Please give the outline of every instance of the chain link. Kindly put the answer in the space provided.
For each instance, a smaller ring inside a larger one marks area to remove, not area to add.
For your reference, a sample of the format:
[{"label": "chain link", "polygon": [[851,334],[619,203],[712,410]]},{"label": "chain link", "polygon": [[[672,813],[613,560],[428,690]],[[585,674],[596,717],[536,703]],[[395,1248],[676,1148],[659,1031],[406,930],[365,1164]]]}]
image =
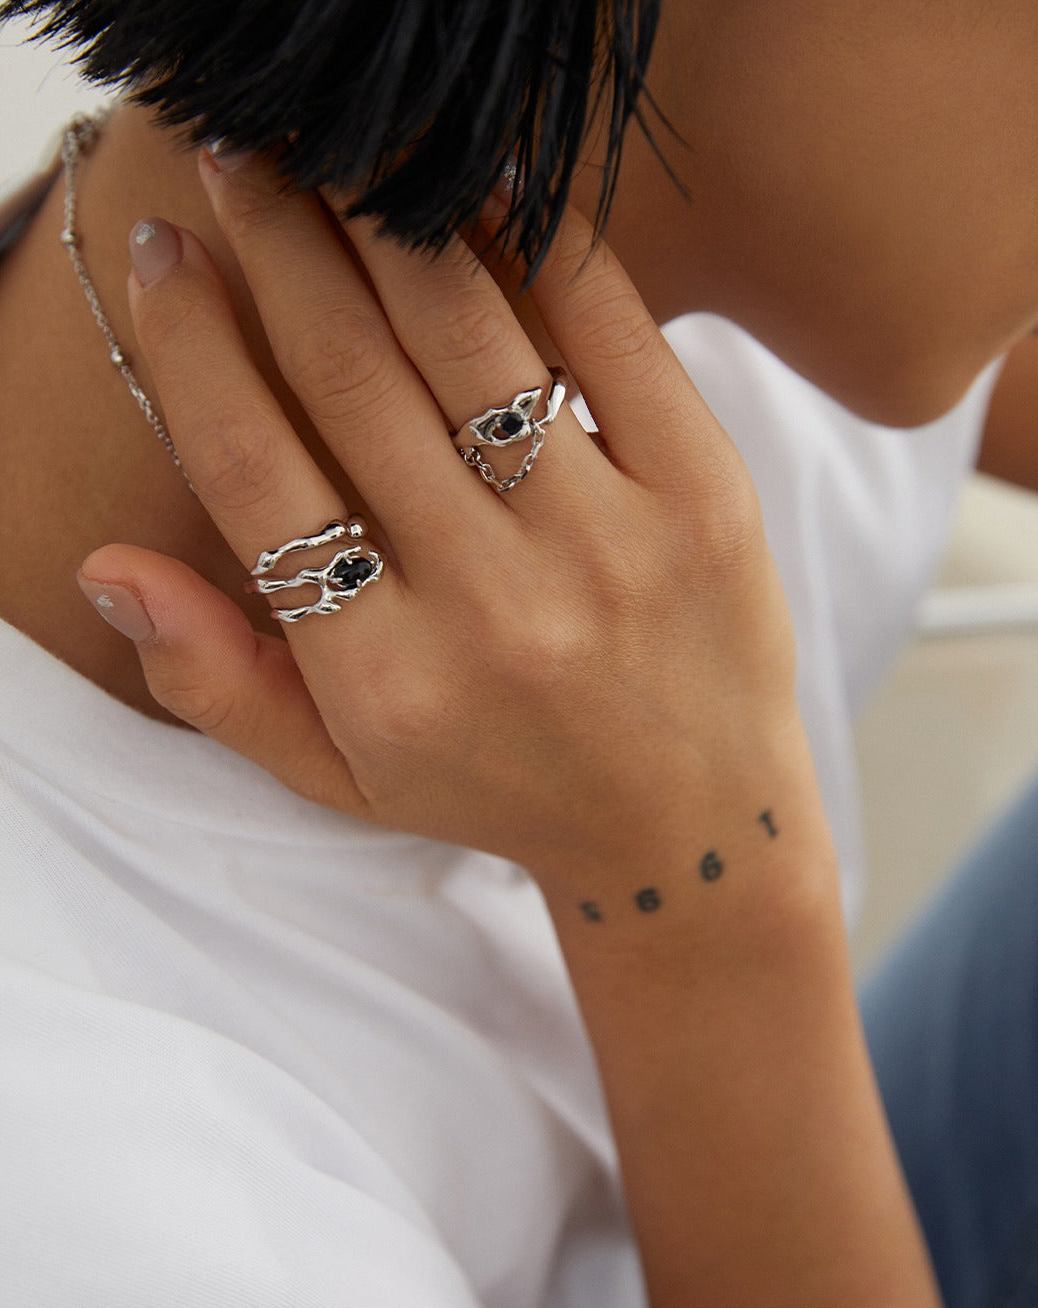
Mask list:
[{"label": "chain link", "polygon": [[531,447],[523,459],[516,473],[505,479],[498,479],[493,468],[476,446],[465,447],[459,450],[465,463],[477,470],[485,482],[501,494],[505,493],[521,482],[529,473],[538,455],[544,439],[544,429],[538,422],[532,422],[533,436]]},{"label": "chain link", "polygon": [[86,269],[80,250],[81,237],[77,225],[77,169],[83,154],[91,148],[102,130],[110,111],[104,110],[92,116],[79,115],[70,122],[64,134],[60,155],[64,168],[65,191],[64,204],[64,225],[60,239],[67,252],[92,314],[108,346],[110,361],[122,377],[127,387],[156,436],[169,453],[175,465],[187,480],[187,475],[168,431],[134,373],[127,355],[116,336]]},{"label": "chain link", "polygon": [[[476,444],[462,445],[459,439],[464,427],[454,434],[455,447],[465,463],[476,470],[484,481],[502,495],[524,480],[531,470],[543,444],[547,429],[554,421],[564,401],[568,384],[567,372],[559,366],[549,370],[551,379],[544,416],[539,419],[532,418],[532,409],[539,399],[543,389],[520,392],[507,408],[490,410],[465,425],[479,438]],[[529,437],[533,442],[514,475],[500,479],[479,448],[480,444],[508,445],[525,440]],[[521,423],[513,438],[509,432],[506,441],[494,439],[493,430],[501,428],[505,417]]]}]

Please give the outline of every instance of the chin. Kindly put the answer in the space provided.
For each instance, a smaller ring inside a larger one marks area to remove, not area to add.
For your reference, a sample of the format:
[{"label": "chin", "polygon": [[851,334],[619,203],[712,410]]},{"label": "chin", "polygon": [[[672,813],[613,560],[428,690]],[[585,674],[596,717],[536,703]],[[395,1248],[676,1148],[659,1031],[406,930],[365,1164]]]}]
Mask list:
[{"label": "chin", "polygon": [[952,387],[925,386],[911,391],[877,393],[862,397],[848,397],[833,393],[833,398],[866,421],[891,428],[909,429],[921,427],[940,419],[957,405],[967,393],[979,370],[965,384]]},{"label": "chin", "polygon": [[863,371],[858,367],[842,372],[826,369],[824,375],[813,376],[805,370],[804,375],[846,408],[867,421],[892,428],[917,428],[940,419],[962,401],[982,371],[1003,352],[999,351],[949,363],[948,358],[932,358],[916,361],[909,365],[902,361],[887,360],[887,365]]}]

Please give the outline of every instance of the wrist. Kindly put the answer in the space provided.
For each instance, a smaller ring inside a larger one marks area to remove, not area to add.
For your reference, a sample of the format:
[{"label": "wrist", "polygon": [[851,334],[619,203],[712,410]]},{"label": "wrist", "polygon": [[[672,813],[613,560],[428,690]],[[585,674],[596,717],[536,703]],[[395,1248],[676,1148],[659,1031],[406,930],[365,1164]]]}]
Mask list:
[{"label": "wrist", "polygon": [[690,930],[719,934],[797,917],[824,904],[840,924],[838,865],[807,745],[799,730],[746,761],[713,768],[706,783],[682,793],[661,794],[656,804],[645,804],[634,817],[622,815],[596,846],[567,858],[563,850],[530,871],[539,883],[563,942],[611,951],[628,943],[637,945]]}]

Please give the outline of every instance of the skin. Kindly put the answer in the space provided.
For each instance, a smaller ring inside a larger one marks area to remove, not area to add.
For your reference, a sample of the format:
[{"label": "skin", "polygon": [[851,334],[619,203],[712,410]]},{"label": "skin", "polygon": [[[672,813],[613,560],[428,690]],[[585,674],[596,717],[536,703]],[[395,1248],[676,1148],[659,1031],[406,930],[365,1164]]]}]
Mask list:
[{"label": "skin", "polygon": [[[208,732],[315,800],[374,821],[499,852],[531,870],[551,910],[600,1063],[654,1308],[730,1303],[861,1304],[935,1302],[933,1284],[872,1083],[854,1005],[830,844],[794,699],[792,634],[744,468],[652,325],[687,307],[727,312],[843,401],[884,422],[918,423],[948,408],[985,364],[1038,320],[1033,206],[1038,124],[1026,98],[1038,35],[1024,4],[670,4],[653,76],[656,95],[691,148],[670,153],[695,200],[690,207],[661,181],[659,161],[633,136],[607,249],[587,263],[588,231],[575,212],[519,318],[462,251],[433,265],[350,229],[376,300],[313,197],[278,198],[260,163],[230,177],[176,153],[139,113],[121,114],[82,173],[81,220],[100,297],[166,414],[200,497],[192,498],[114,377],[98,367],[97,335],[60,247],[57,191],[0,277],[0,379],[10,477],[0,489],[0,533],[11,578],[3,614],[132,705]],[[345,615],[258,638],[265,600],[242,616],[241,575],[260,550],[366,501],[390,554],[386,576]],[[543,365],[537,312],[603,425],[601,452],[563,411],[533,476],[502,502],[449,449],[440,410],[454,426]],[[134,647],[100,624],[73,592],[72,572],[89,550],[118,538],[150,549],[109,546],[86,560],[88,577],[125,586],[145,602],[157,632]],[[125,293],[125,234],[136,218],[157,212],[185,228],[178,267]],[[341,660],[343,626],[369,659],[361,696]],[[652,585],[615,546],[618,519],[652,570]],[[696,870],[709,850],[724,850],[725,874],[712,882]],[[644,429],[688,435],[648,446]]]},{"label": "skin", "polygon": [[1038,102],[1032,91],[1038,56],[1038,17],[1028,0],[951,0],[947,3],[808,0],[778,4],[704,0],[665,7],[654,93],[689,148],[662,140],[669,161],[693,198],[690,206],[664,185],[645,145],[632,135],[626,204],[609,236],[625,263],[643,237],[635,276],[658,318],[693,307],[713,310],[738,322],[821,388],[869,419],[904,427],[929,421],[955,404],[981,369],[1038,324]]}]

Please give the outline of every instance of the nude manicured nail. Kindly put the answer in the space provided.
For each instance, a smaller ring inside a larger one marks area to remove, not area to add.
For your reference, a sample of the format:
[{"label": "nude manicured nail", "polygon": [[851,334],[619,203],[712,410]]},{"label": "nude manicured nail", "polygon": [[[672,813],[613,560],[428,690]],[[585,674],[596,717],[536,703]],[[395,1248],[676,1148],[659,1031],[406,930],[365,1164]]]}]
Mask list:
[{"label": "nude manicured nail", "polygon": [[77,580],[81,590],[97,611],[111,626],[134,642],[151,638],[155,633],[155,628],[139,598],[128,588],[120,585],[97,582],[78,574]]},{"label": "nude manicured nail", "polygon": [[[510,196],[515,191],[518,177],[518,161],[514,155],[509,157],[504,166],[497,184],[497,188],[502,194]],[[522,195],[521,185],[519,191],[520,199]]]},{"label": "nude manicured nail", "polygon": [[131,260],[138,278],[143,286],[149,286],[177,266],[183,257],[183,248],[180,235],[176,228],[162,218],[157,217],[139,221],[130,232],[129,245]]},{"label": "nude manicured nail", "polygon": [[493,190],[484,203],[482,214],[484,221],[489,222],[499,221],[511,211],[513,195],[518,190],[518,199],[522,198],[523,188],[518,179],[518,161],[511,155],[505,164]]},{"label": "nude manicured nail", "polygon": [[223,141],[208,142],[205,149],[213,163],[220,172],[227,174],[234,173],[247,164],[254,156],[254,152],[243,150],[236,150],[228,145]]}]

